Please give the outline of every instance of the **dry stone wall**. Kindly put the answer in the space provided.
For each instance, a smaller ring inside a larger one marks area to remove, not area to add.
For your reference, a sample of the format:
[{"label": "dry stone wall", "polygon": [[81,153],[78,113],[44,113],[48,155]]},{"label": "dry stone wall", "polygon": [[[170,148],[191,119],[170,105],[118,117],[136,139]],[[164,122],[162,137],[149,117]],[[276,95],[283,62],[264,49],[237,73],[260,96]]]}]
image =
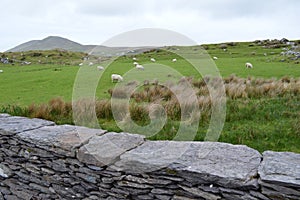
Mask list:
[{"label": "dry stone wall", "polygon": [[257,151],[246,146],[214,142],[149,141],[140,135],[125,133],[116,133],[103,130],[67,125],[56,125],[50,121],[12,116],[5,114],[0,114],[0,199],[16,200],[23,199],[139,199],[183,200],[202,199],[217,200],[221,199],[238,200],[300,199],[300,154],[288,152],[278,152],[266,151],[262,155]]}]

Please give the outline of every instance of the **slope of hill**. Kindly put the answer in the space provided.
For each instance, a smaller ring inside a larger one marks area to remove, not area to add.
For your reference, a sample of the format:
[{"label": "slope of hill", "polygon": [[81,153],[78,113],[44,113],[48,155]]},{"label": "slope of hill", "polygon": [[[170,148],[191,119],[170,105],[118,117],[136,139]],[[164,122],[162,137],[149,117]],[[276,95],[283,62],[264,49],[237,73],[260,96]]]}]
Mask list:
[{"label": "slope of hill", "polygon": [[95,55],[108,56],[118,56],[128,54],[136,54],[141,53],[145,51],[147,51],[154,47],[110,47],[99,45],[83,45],[65,38],[57,36],[50,36],[41,40],[34,40],[27,42],[26,42],[8,50],[5,52],[20,52],[36,50],[46,50],[63,49],[68,51],[79,52],[90,53]]},{"label": "slope of hill", "polygon": [[33,40],[19,45],[11,49],[7,50],[7,52],[18,52],[22,51],[39,50],[45,50],[62,49],[72,51],[82,52],[86,52],[90,50],[96,46],[94,45],[82,45],[78,43],[65,38],[60,37],[56,36],[50,36],[41,40]]}]

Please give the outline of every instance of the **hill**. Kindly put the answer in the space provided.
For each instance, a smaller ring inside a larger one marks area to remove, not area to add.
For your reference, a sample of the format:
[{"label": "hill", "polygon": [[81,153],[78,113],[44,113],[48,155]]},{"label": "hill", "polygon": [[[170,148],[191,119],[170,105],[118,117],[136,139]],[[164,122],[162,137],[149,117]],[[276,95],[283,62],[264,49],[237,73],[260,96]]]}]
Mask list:
[{"label": "hill", "polygon": [[34,40],[27,42],[26,42],[8,50],[5,52],[22,52],[27,51],[46,50],[50,50],[61,49],[74,52],[79,52],[90,53],[94,55],[109,56],[118,56],[128,54],[138,54],[147,51],[154,47],[110,47],[99,45],[83,45],[65,38],[57,36],[50,36],[40,40]]},{"label": "hill", "polygon": [[19,45],[11,49],[7,50],[7,52],[18,52],[22,51],[39,50],[45,50],[62,49],[70,51],[83,52],[90,50],[96,46],[97,45],[83,45],[65,38],[57,36],[50,36],[40,40],[33,40]]}]

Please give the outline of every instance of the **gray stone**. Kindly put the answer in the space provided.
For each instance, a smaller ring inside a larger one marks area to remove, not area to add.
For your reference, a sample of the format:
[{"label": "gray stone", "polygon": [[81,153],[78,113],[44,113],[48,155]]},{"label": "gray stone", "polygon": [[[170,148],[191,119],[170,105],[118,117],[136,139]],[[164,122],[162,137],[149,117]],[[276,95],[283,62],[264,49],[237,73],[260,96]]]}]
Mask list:
[{"label": "gray stone", "polygon": [[257,198],[261,200],[270,200],[270,199],[259,192],[255,191],[250,191],[250,195]]},{"label": "gray stone", "polygon": [[51,174],[51,175],[55,174],[55,171],[52,170],[48,168],[43,167],[42,166],[41,171],[47,174]]},{"label": "gray stone", "polygon": [[101,179],[102,182],[106,184],[110,184],[114,182],[115,180],[113,178],[109,178],[105,177]]},{"label": "gray stone", "polygon": [[129,181],[139,183],[144,184],[144,183],[152,185],[167,185],[172,183],[172,181],[168,180],[155,179],[151,178],[143,178],[137,177],[130,175],[126,175],[124,179]]},{"label": "gray stone", "polygon": [[268,197],[273,200],[273,199],[278,200],[276,199],[281,200],[285,199],[294,200],[299,200],[299,195],[298,197],[296,196],[289,195],[276,191],[270,189],[265,187],[262,187],[261,192],[262,190],[262,194]]},{"label": "gray stone", "polygon": [[118,177],[122,176],[122,173],[120,172],[112,171],[105,169],[107,170],[100,171],[99,174],[106,177]]},{"label": "gray stone", "polygon": [[11,169],[7,166],[1,163],[0,164],[0,177],[4,178],[8,178],[13,175],[13,173]]},{"label": "gray stone", "polygon": [[16,188],[11,188],[11,190],[12,194],[17,196],[18,197],[20,198],[18,199],[31,200],[33,196],[33,194],[30,194],[30,190],[29,193],[25,191],[19,190],[14,189]]},{"label": "gray stone", "polygon": [[68,156],[75,156],[75,149],[86,143],[90,138],[96,135],[100,135],[105,133],[106,131],[99,129],[91,129],[83,127],[74,126],[68,125],[63,125],[59,126],[47,126],[39,128],[34,130],[28,131],[18,134],[18,137],[27,142],[31,143],[35,143],[35,145],[43,149],[54,151],[54,152]]},{"label": "gray stone", "polygon": [[123,187],[129,187],[141,189],[147,189],[151,188],[152,190],[153,186],[146,184],[133,183],[133,182],[126,181],[122,180],[124,181],[118,181],[117,184],[118,186]]},{"label": "gray stone", "polygon": [[121,155],[127,151],[136,147],[144,142],[144,137],[140,135],[124,133],[119,133],[109,132],[102,136],[96,136],[90,139],[88,144],[85,145],[80,148],[77,156],[80,161],[84,163],[98,166],[103,167],[101,166],[109,165],[116,161],[119,157]]},{"label": "gray stone", "polygon": [[100,185],[98,186],[105,189],[109,189],[112,188],[112,185],[108,183],[101,183],[97,185]]},{"label": "gray stone", "polygon": [[5,194],[3,195],[7,195],[11,194],[11,191],[6,187],[0,187],[0,193]]},{"label": "gray stone", "polygon": [[20,200],[19,197],[18,197],[15,195],[5,195],[4,198],[6,200]]},{"label": "gray stone", "polygon": [[196,188],[184,187],[186,186],[179,185],[179,187],[183,189],[183,190],[196,196],[199,197],[206,199],[212,200],[216,200],[221,199],[221,197],[207,192],[201,191],[200,189]]},{"label": "gray stone", "polygon": [[97,182],[97,177],[90,175],[89,175],[82,173],[76,173],[76,176],[79,177],[84,180],[90,183],[96,184]]},{"label": "gray stone", "polygon": [[11,115],[5,113],[1,113],[0,115],[0,119],[3,118],[11,117]]},{"label": "gray stone", "polygon": [[28,130],[32,130],[45,126],[50,126],[54,125],[54,122],[49,121],[35,118],[33,119],[31,119],[23,117],[18,117],[15,116],[11,117],[2,117],[0,121],[0,133],[3,135],[13,135],[17,133],[23,132]]},{"label": "gray stone", "polygon": [[164,195],[172,195],[175,193],[173,191],[164,189],[155,188],[151,190],[151,193],[155,194]]},{"label": "gray stone", "polygon": [[174,195],[172,199],[173,200],[199,200],[195,198],[183,197],[185,196]]},{"label": "gray stone", "polygon": [[261,160],[261,156],[259,152],[244,145],[236,145],[214,142],[187,142],[165,141],[146,141],[144,144],[130,151],[125,153],[120,157],[120,161],[116,162],[111,168],[120,171],[142,173],[156,171],[168,167],[171,174],[179,174],[185,177],[184,172],[189,172],[188,177],[193,181],[201,180],[198,178],[201,177],[205,179],[209,174],[207,181],[213,181],[226,187],[250,187],[257,188],[257,170]]},{"label": "gray stone", "polygon": [[139,195],[152,194],[150,193],[151,189],[142,189],[127,187],[123,187],[121,188],[127,191],[132,195]]},{"label": "gray stone", "polygon": [[19,178],[19,180],[23,180],[22,179],[26,181],[35,183],[40,185],[47,186],[47,187],[51,184],[48,181],[40,179],[41,178],[43,177],[32,176],[34,175],[32,175],[26,174],[20,171],[16,172],[16,174]]},{"label": "gray stone", "polygon": [[160,200],[170,200],[171,198],[171,196],[165,195],[155,195],[156,198]]},{"label": "gray stone", "polygon": [[152,177],[154,177],[158,179],[165,179],[176,182],[180,182],[184,181],[184,179],[180,177],[170,176],[161,175],[155,176],[152,175]]},{"label": "gray stone", "polygon": [[223,195],[223,193],[234,194],[241,195],[241,196],[246,194],[243,192],[243,191],[231,189],[225,188],[219,188],[219,189],[222,193]]},{"label": "gray stone", "polygon": [[265,151],[263,154],[263,160],[260,166],[259,167],[259,174],[262,181],[265,182],[274,184],[278,184],[289,187],[293,187],[300,188],[300,154],[298,154],[290,152],[281,152]]},{"label": "gray stone", "polygon": [[37,166],[33,164],[29,163],[24,163],[26,164],[22,164],[22,167],[28,171],[29,172],[36,174],[36,175],[40,175],[41,173],[41,169]]},{"label": "gray stone", "polygon": [[300,190],[298,189],[294,189],[290,187],[286,187],[278,185],[266,183],[261,181],[259,181],[260,185],[262,185],[262,187],[266,187],[270,189],[272,189],[283,194],[298,196],[300,199]]},{"label": "gray stone", "polygon": [[63,178],[63,182],[68,184],[72,186],[79,184],[80,184],[80,181],[78,181],[73,178]]},{"label": "gray stone", "polygon": [[138,194],[137,199],[142,200],[153,200],[153,196],[149,195],[139,195]]},{"label": "gray stone", "polygon": [[101,171],[104,169],[102,168],[97,166],[91,165],[87,165],[88,168],[95,171]]}]

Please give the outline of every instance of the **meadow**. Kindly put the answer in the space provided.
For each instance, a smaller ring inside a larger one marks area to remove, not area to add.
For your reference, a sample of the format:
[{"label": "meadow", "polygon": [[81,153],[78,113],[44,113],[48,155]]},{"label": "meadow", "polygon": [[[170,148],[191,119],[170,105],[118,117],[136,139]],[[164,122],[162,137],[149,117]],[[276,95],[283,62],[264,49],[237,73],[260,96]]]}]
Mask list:
[{"label": "meadow", "polygon": [[[180,83],[180,79],[185,76],[187,81],[192,85],[196,92],[201,111],[201,116],[197,133],[194,140],[203,141],[208,128],[211,115],[211,103],[204,79],[187,61],[174,53],[179,48],[184,48],[191,53],[196,54],[201,47],[197,46],[189,47],[180,47],[172,46],[135,55],[140,63],[146,66],[144,71],[134,71],[132,56],[120,56],[104,71],[98,71],[96,66],[103,63],[96,57],[90,58],[94,63],[93,67],[87,66],[81,67],[77,66],[87,54],[56,51],[27,52],[22,55],[15,53],[5,53],[9,57],[13,57],[19,60],[23,57],[32,62],[32,65],[8,64],[0,64],[0,68],[5,72],[0,74],[0,111],[23,116],[45,118],[60,124],[68,123],[73,124],[71,104],[75,78],[80,70],[85,69],[95,77],[101,76],[96,92],[96,112],[101,128],[117,132],[122,131],[117,125],[112,113],[110,100],[112,93],[122,96],[122,91],[113,91],[116,84],[110,81],[110,74],[115,73],[123,74],[131,70],[133,77],[144,73],[145,81],[147,77],[147,71],[151,66],[150,58],[154,57],[159,64],[170,67],[179,73],[168,71],[155,74],[159,79],[150,79],[130,97],[130,114],[135,123],[144,126],[149,125],[149,109],[147,105],[158,101],[164,108],[168,117],[167,122],[159,133],[149,136],[149,140],[174,139],[180,125],[181,117],[180,107],[172,92],[158,84],[164,76],[166,80],[171,77],[175,85]],[[239,43],[213,44],[203,46],[211,57],[218,57],[214,62],[219,72],[224,79],[226,95],[226,120],[219,141],[237,144],[245,144],[260,151],[269,150],[300,152],[300,66],[297,60],[293,60],[289,57],[281,55],[283,48],[290,48],[285,43],[278,46],[259,44],[252,42]],[[254,69],[245,69],[245,62],[252,62]],[[135,84],[132,77],[126,84]],[[170,61],[175,57],[177,62]],[[131,127],[126,127],[130,130],[135,130]]]}]

